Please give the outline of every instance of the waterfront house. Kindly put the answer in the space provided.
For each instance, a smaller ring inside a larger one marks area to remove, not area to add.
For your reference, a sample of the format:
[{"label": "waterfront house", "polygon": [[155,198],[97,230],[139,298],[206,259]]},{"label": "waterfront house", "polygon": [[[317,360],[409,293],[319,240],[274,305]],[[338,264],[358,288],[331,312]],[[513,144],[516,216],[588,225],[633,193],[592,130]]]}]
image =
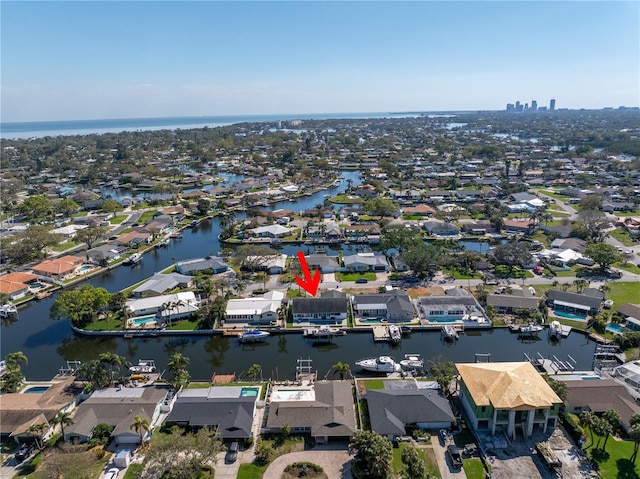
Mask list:
[{"label": "waterfront house", "polygon": [[438,221],[428,221],[423,224],[423,227],[429,235],[438,236],[449,237],[456,236],[460,234],[460,229],[456,225],[449,223]]},{"label": "waterfront house", "polygon": [[134,447],[140,444],[141,434],[130,427],[135,421],[136,416],[149,422],[150,431],[141,431],[143,441],[150,437],[162,412],[169,412],[169,407],[165,402],[170,391],[167,387],[149,387],[105,388],[94,391],[91,396],[79,405],[72,424],[65,427],[65,440],[74,443],[83,443],[90,440],[95,426],[102,423],[107,424],[113,428],[110,437],[114,442],[114,447],[127,446]]},{"label": "waterfront house", "polygon": [[143,297],[158,296],[168,291],[170,291],[176,288],[190,288],[194,277],[177,273],[170,273],[166,274],[154,273],[154,275],[149,279],[141,284],[132,291],[132,296],[137,297]]},{"label": "waterfront house", "polygon": [[616,314],[620,317],[622,322],[624,326],[631,330],[636,331],[640,331],[640,304],[625,303],[616,310]]},{"label": "waterfront house", "polygon": [[118,243],[132,247],[137,247],[138,244],[150,244],[153,240],[153,235],[150,231],[140,228],[139,228],[123,234],[118,235],[116,239]]},{"label": "waterfront house", "polygon": [[455,365],[459,375],[459,398],[469,420],[468,424],[477,431],[488,431],[493,436],[498,432],[498,428],[504,428],[505,433],[514,441],[520,434],[528,438],[534,433],[534,429],[545,433],[549,427],[555,428],[562,401],[537,371],[530,362],[500,362],[498,363],[459,363]]},{"label": "waterfront house", "polygon": [[128,250],[126,247],[112,243],[98,246],[88,250],[85,253],[88,261],[93,263],[98,264],[102,261],[106,261],[109,262],[117,260]]},{"label": "waterfront house", "polygon": [[463,224],[462,227],[463,232],[467,234],[478,235],[483,235],[489,233],[493,233],[494,229],[490,221],[486,220],[480,220],[468,222]]},{"label": "waterfront house", "polygon": [[310,271],[315,271],[317,268],[322,274],[330,273],[334,273],[340,270],[340,266],[338,262],[339,258],[336,256],[329,256],[326,254],[311,254],[305,256],[308,266]]},{"label": "waterfront house", "polygon": [[386,257],[378,253],[355,253],[355,254],[343,256],[344,268],[347,271],[372,272],[386,272],[390,270],[390,267]]},{"label": "waterfront house", "polygon": [[128,300],[125,304],[130,314],[135,317],[143,316],[156,315],[159,322],[163,322],[167,320],[172,320],[190,316],[198,310],[200,306],[200,302],[193,291],[185,291],[171,294]]},{"label": "waterfront house", "polygon": [[463,321],[469,324],[490,325],[490,321],[486,316],[482,308],[474,296],[467,291],[461,288],[452,288],[445,290],[445,295],[434,295],[417,298],[418,311],[420,318],[430,323]]},{"label": "waterfront house", "polygon": [[243,263],[242,268],[251,271],[265,271],[268,275],[281,274],[284,272],[286,266],[287,254],[275,254],[277,255],[253,256],[247,256]]},{"label": "waterfront house", "polygon": [[369,224],[358,224],[348,225],[344,227],[344,234],[345,238],[349,240],[362,241],[366,241],[369,237],[374,236],[379,236],[381,232],[380,226],[376,223],[371,223]]},{"label": "waterfront house", "polygon": [[197,272],[202,272],[214,274],[222,273],[228,270],[229,268],[222,258],[215,256],[209,255],[203,258],[197,258],[180,261],[176,263],[176,271],[181,274],[188,275],[193,275]]},{"label": "waterfront house", "polygon": [[76,268],[84,263],[84,257],[68,255],[51,260],[45,260],[32,267],[32,272],[44,276],[51,278],[55,280],[60,280],[75,273]]},{"label": "waterfront house", "polygon": [[527,234],[531,232],[537,225],[534,221],[530,220],[513,220],[505,219],[503,222],[503,230],[508,233],[520,233]]},{"label": "waterfront house", "polygon": [[212,386],[208,388],[184,389],[179,392],[170,412],[166,419],[166,426],[177,425],[181,427],[197,429],[204,427],[217,430],[222,440],[245,440],[252,436],[252,425],[256,407],[257,395],[243,395],[243,388],[239,386]]},{"label": "waterfront house", "polygon": [[28,431],[29,427],[36,424],[45,424],[46,428],[41,434],[40,439],[47,441],[53,433],[53,425],[52,420],[59,411],[66,412],[72,411],[76,404],[76,396],[81,392],[81,387],[74,382],[74,378],[68,378],[64,380],[54,382],[42,394],[8,393],[0,395],[0,436],[3,442],[13,440],[20,444],[26,442],[31,443],[35,440],[33,434]]},{"label": "waterfront house", "polygon": [[10,300],[16,300],[25,296],[29,291],[30,285],[36,282],[38,278],[36,275],[30,273],[16,272],[12,272],[0,277],[0,293],[5,294],[9,297]]},{"label": "waterfront house", "polygon": [[404,215],[426,216],[430,216],[435,214],[435,210],[431,206],[424,204],[420,204],[415,206],[409,206],[404,209]]},{"label": "waterfront house", "polygon": [[588,288],[580,293],[557,290],[551,290],[547,292],[547,296],[546,303],[548,307],[556,311],[584,316],[589,315],[596,315],[599,311],[605,295],[600,291],[593,288]]},{"label": "waterfront house", "polygon": [[599,415],[609,410],[616,410],[620,415],[620,423],[625,431],[629,432],[631,416],[640,413],[640,407],[625,385],[613,379],[594,378],[593,380],[564,380],[563,376],[557,376],[567,387],[567,397],[564,402],[565,410],[578,415],[585,411],[590,411],[595,414]]},{"label": "waterfront house", "polygon": [[412,303],[406,291],[398,290],[393,290],[389,292],[372,294],[356,295],[351,297],[352,308],[354,316],[358,319],[384,319],[390,322],[411,322],[415,316],[415,311]]},{"label": "waterfront house", "polygon": [[348,305],[347,295],[343,292],[332,290],[321,292],[320,297],[308,298],[294,298],[292,301],[292,314],[294,323],[304,323],[337,324],[341,325],[346,324]]},{"label": "waterfront house", "polygon": [[400,388],[377,390],[368,390],[366,396],[371,430],[392,440],[396,436],[407,434],[408,428],[429,429],[435,429],[450,428],[456,419],[449,402],[440,389],[415,388],[415,384],[410,383],[408,388]]},{"label": "waterfront house", "polygon": [[264,226],[247,230],[245,231],[251,236],[262,238],[278,238],[285,237],[291,234],[292,230],[283,226],[276,224],[272,225]]},{"label": "waterfront house", "polygon": [[351,381],[320,381],[304,386],[297,386],[293,392],[290,386],[274,387],[271,394],[270,403],[265,412],[266,416],[265,433],[280,433],[284,426],[288,426],[293,434],[308,434],[318,443],[325,443],[333,440],[344,441],[349,441],[357,429]]},{"label": "waterfront house", "polygon": [[284,293],[277,291],[271,291],[260,297],[252,297],[244,299],[232,299],[227,302],[225,313],[225,325],[234,324],[264,324],[268,325],[273,321],[278,320],[284,297]]},{"label": "waterfront house", "polygon": [[538,309],[539,302],[540,298],[536,297],[530,293],[528,289],[513,288],[511,293],[489,294],[487,296],[486,302],[487,306],[493,306],[498,313],[507,314],[511,314],[520,309],[534,311]]}]

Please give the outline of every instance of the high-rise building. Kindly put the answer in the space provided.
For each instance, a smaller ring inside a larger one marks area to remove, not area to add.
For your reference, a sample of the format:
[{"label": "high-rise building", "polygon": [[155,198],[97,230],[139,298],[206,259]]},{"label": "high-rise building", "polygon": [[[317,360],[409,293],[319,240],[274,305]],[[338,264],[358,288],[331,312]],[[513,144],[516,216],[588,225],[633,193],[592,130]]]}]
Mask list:
[{"label": "high-rise building", "polygon": [[530,109],[532,112],[536,112],[538,108],[536,100],[532,100]]},{"label": "high-rise building", "polygon": [[513,112],[515,109],[514,104],[510,103],[509,102],[506,106],[506,111],[509,112]]},{"label": "high-rise building", "polygon": [[549,110],[551,111],[555,111],[555,105],[556,101],[555,99],[551,99],[550,102]]}]

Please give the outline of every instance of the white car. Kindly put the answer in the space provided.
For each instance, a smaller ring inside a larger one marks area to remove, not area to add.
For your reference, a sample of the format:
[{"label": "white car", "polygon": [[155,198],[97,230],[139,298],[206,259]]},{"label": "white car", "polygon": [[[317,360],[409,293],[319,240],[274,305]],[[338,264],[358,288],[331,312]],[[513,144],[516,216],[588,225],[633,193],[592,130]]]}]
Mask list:
[{"label": "white car", "polygon": [[116,479],[118,476],[119,472],[120,472],[118,468],[110,468],[106,473],[104,477],[104,479]]}]

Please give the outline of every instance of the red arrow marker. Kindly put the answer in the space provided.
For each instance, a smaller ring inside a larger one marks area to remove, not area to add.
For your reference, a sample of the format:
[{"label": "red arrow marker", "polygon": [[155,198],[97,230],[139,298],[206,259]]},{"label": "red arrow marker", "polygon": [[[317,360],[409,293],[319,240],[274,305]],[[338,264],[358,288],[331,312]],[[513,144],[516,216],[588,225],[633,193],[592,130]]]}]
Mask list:
[{"label": "red arrow marker", "polygon": [[313,296],[315,296],[320,282],[321,276],[317,267],[316,269],[313,278],[312,277],[308,266],[306,260],[302,251],[298,251],[298,256],[305,279],[304,280],[298,276],[296,276],[296,280],[299,286]]}]

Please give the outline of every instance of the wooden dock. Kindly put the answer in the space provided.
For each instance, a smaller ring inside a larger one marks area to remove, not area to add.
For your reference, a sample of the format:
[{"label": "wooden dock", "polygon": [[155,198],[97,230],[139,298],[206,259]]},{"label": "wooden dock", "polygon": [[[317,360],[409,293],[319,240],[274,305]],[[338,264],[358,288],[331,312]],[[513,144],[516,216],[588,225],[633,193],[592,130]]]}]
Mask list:
[{"label": "wooden dock", "polygon": [[374,342],[387,342],[391,340],[391,336],[388,328],[385,324],[384,326],[373,326],[372,328],[373,332],[373,336]]}]

